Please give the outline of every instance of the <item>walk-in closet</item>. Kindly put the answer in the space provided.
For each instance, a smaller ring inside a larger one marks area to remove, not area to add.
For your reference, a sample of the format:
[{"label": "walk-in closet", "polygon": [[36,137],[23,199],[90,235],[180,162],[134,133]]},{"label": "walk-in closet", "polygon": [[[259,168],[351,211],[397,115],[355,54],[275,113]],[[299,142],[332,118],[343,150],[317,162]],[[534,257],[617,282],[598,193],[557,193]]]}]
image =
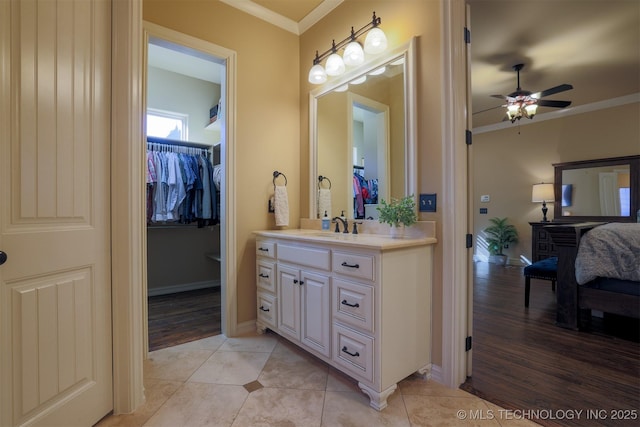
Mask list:
[{"label": "walk-in closet", "polygon": [[149,37],[147,54],[146,116],[147,182],[146,201],[147,239],[147,275],[149,351],[157,350],[221,333],[222,306],[221,301],[221,192],[224,170],[221,160],[221,148],[224,143],[224,98],[221,81],[224,77],[224,64],[207,54],[157,38]]}]

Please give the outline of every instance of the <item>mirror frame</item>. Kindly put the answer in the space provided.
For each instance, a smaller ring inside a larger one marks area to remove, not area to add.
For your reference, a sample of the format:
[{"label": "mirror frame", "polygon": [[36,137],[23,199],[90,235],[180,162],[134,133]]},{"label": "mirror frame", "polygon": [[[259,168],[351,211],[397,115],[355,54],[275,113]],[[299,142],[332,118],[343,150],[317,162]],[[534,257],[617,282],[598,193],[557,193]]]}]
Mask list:
[{"label": "mirror frame", "polygon": [[[555,168],[554,179],[554,222],[573,222],[592,221],[615,222],[636,222],[636,214],[638,209],[640,209],[640,155],[634,155],[621,157],[587,160],[552,164]],[[628,165],[630,166],[630,186],[631,190],[630,205],[630,216],[562,216],[562,209],[561,205],[562,195],[562,179],[563,171],[586,168],[622,165]]]},{"label": "mirror frame", "polygon": [[318,176],[317,153],[318,144],[317,135],[317,108],[318,98],[326,94],[356,78],[368,73],[373,70],[402,56],[405,57],[404,99],[405,111],[405,154],[404,165],[405,195],[413,195],[416,199],[417,179],[417,111],[416,56],[416,37],[412,37],[410,41],[371,59],[360,66],[310,91],[309,96],[309,169],[310,173],[309,180],[309,215],[311,219],[317,219],[317,184]]}]

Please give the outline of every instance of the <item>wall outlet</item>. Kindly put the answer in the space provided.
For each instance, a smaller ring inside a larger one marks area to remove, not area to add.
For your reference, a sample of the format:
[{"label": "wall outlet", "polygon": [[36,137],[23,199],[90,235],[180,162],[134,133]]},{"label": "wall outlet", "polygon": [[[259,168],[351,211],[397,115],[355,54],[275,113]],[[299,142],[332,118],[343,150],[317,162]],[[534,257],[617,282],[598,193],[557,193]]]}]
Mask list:
[{"label": "wall outlet", "polygon": [[419,212],[436,212],[437,197],[436,194],[420,194],[419,201]]}]

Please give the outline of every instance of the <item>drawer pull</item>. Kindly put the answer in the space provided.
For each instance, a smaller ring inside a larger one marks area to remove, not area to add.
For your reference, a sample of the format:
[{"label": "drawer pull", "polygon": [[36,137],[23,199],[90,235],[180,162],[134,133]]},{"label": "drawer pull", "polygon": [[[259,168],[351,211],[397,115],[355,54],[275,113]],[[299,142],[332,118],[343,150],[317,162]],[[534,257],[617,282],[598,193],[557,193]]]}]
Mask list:
[{"label": "drawer pull", "polygon": [[341,265],[344,267],[354,268],[358,269],[359,268],[359,264],[348,264],[347,262],[343,262]]},{"label": "drawer pull", "polygon": [[342,301],[341,304],[351,307],[358,308],[360,303],[350,304],[346,299]]},{"label": "drawer pull", "polygon": [[360,356],[359,352],[352,353],[347,350],[349,349],[345,346],[342,347],[341,351],[353,357],[358,357]]},{"label": "drawer pull", "polygon": [[270,249],[261,247],[257,249],[264,252],[269,252],[269,250]]},{"label": "drawer pull", "polygon": [[269,309],[265,309],[264,306],[260,306],[260,310],[265,312],[269,312],[271,310]]},{"label": "drawer pull", "polygon": [[269,278],[269,276],[265,274],[261,273],[260,272],[259,277],[264,278]]}]

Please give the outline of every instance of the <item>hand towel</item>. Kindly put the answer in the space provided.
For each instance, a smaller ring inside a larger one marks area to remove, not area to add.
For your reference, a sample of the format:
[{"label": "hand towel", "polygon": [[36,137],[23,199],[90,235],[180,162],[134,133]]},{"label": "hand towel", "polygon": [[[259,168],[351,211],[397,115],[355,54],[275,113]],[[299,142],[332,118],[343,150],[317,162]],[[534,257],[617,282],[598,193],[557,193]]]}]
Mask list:
[{"label": "hand towel", "polygon": [[318,214],[320,219],[324,217],[326,211],[328,218],[332,218],[331,192],[331,190],[323,188],[318,190]]},{"label": "hand towel", "polygon": [[275,203],[275,218],[276,226],[289,226],[289,214],[288,197],[286,189],[286,186],[275,186],[274,205]]}]

